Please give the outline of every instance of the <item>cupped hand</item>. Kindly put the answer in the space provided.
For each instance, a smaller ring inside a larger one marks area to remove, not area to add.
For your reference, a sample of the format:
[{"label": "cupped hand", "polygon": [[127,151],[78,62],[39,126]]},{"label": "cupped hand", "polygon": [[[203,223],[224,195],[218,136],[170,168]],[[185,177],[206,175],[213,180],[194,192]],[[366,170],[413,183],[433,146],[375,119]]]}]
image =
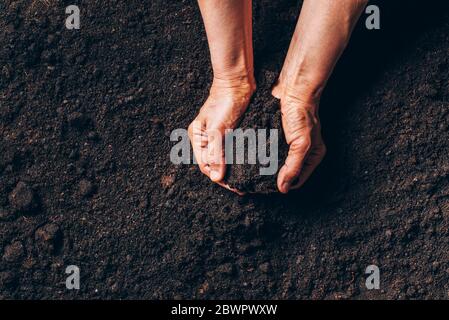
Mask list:
[{"label": "cupped hand", "polygon": [[285,93],[280,96],[281,104],[282,124],[284,131],[286,141],[289,146],[288,155],[278,174],[277,183],[279,191],[283,193],[287,193],[291,190],[297,189],[303,185],[320,163],[326,154],[326,147],[322,139],[320,121],[318,115],[318,111],[319,99],[308,99]]},{"label": "cupped hand", "polygon": [[255,90],[255,86],[254,82],[233,82],[214,80],[209,96],[195,119],[189,126],[188,131],[196,161],[202,173],[209,177],[212,181],[227,189],[239,194],[244,195],[239,190],[232,188],[223,181],[225,176],[226,168],[224,149],[224,139],[226,130],[235,128],[238,124],[249,103],[251,96]]}]

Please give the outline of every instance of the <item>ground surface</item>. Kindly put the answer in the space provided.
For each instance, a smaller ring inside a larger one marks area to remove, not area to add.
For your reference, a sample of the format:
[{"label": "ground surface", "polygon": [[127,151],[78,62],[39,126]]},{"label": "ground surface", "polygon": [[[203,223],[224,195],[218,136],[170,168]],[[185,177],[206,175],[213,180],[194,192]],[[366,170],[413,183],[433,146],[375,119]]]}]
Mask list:
[{"label": "ground surface", "polygon": [[[321,107],[324,135],[329,151],[319,170],[301,191],[287,196],[276,195],[240,197],[210,183],[194,166],[173,166],[169,160],[171,130],[187,127],[207,95],[210,73],[206,40],[195,1],[75,1],[82,9],[81,31],[64,29],[64,8],[74,1],[5,1],[0,2],[0,298],[325,298],[449,298],[449,86],[449,17],[441,2],[381,3],[382,30],[367,31],[362,20],[327,89]],[[257,70],[279,71],[300,6],[295,0],[261,1],[255,1],[255,39]],[[375,263],[381,270],[381,290],[366,290],[364,268]],[[81,271],[81,290],[69,291],[65,287],[67,265],[78,265]]]}]

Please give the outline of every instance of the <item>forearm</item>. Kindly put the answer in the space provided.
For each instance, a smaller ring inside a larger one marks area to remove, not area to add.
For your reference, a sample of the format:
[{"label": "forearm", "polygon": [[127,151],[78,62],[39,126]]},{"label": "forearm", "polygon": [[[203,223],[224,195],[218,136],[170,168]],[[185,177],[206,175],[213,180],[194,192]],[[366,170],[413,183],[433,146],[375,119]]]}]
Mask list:
[{"label": "forearm", "polygon": [[214,75],[214,80],[241,80],[246,77],[252,77],[253,73],[253,56],[252,33],[252,2],[247,0],[228,0],[224,1],[220,0],[198,0],[206,31],[209,45],[212,64]]},{"label": "forearm", "polygon": [[324,87],[335,65],[347,44],[353,29],[368,0],[305,0],[285,64],[281,77],[287,91],[293,90],[295,94],[299,94],[305,99],[315,100],[319,98]]}]

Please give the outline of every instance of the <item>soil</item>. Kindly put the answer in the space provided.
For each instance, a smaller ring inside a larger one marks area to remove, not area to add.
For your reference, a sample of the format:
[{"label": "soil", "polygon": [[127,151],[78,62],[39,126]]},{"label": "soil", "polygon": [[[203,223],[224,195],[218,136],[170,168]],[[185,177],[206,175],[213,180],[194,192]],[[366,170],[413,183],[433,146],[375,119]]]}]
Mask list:
[{"label": "soil", "polygon": [[[271,89],[276,80],[276,74],[269,71],[262,70],[257,80],[264,86],[259,87],[239,125],[243,132],[248,132],[247,130],[254,130],[257,141],[257,149],[261,144],[265,143],[265,155],[276,162],[277,169],[273,175],[267,175],[261,174],[261,168],[274,164],[261,164],[258,156],[255,164],[249,163],[248,147],[248,140],[244,140],[243,150],[237,151],[237,144],[235,141],[233,148],[234,155],[232,164],[227,165],[225,181],[231,187],[245,193],[255,193],[264,194],[278,192],[276,180],[278,171],[285,160],[288,151],[288,147],[284,137],[281,122],[280,101],[271,95]],[[277,157],[271,153],[271,142],[270,129],[278,129],[278,137],[276,140]],[[244,157],[244,164],[236,164],[237,154]],[[265,130],[266,138],[259,139],[259,130]]]},{"label": "soil", "polygon": [[[197,5],[192,1],[116,1],[111,6],[102,1],[3,1],[0,6],[0,299],[87,299],[100,298],[181,299],[185,298],[308,299],[448,299],[449,287],[449,46],[448,1],[373,2],[381,7],[381,30],[368,31],[362,18],[326,89],[320,109],[324,138],[329,151],[323,163],[301,190],[285,196],[280,194],[239,196],[211,183],[194,165],[174,165],[169,162],[171,130],[187,127],[207,96],[211,73],[206,39]],[[254,1],[255,51],[257,73],[279,73],[301,5],[295,0]],[[65,29],[65,6],[79,3],[81,11],[81,30]],[[77,265],[81,273],[81,290],[66,290],[66,266]],[[373,263],[380,268],[380,290],[367,290],[365,268]]]}]

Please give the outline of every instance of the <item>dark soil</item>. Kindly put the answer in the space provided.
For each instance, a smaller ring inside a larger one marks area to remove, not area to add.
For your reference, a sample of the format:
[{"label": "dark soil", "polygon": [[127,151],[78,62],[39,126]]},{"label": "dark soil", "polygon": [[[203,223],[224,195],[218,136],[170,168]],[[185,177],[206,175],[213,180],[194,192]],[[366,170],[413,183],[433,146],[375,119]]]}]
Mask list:
[{"label": "dark soil", "polygon": [[[302,190],[285,196],[279,194],[239,196],[211,183],[194,165],[175,166],[169,162],[171,130],[188,127],[207,95],[211,74],[207,44],[198,8],[194,1],[117,1],[107,6],[104,1],[4,1],[0,2],[0,297],[29,299],[94,298],[288,298],[325,299],[359,298],[448,298],[449,286],[449,21],[447,1],[376,2],[381,8],[381,31],[367,31],[362,18],[351,42],[328,85],[320,109],[328,156]],[[296,0],[254,1],[255,49],[258,73],[279,73],[300,7]],[[81,31],[64,28],[65,6],[79,3],[81,10]],[[381,290],[366,290],[364,268],[375,263],[381,271]],[[67,290],[65,268],[77,264],[81,273],[81,290]]]}]

